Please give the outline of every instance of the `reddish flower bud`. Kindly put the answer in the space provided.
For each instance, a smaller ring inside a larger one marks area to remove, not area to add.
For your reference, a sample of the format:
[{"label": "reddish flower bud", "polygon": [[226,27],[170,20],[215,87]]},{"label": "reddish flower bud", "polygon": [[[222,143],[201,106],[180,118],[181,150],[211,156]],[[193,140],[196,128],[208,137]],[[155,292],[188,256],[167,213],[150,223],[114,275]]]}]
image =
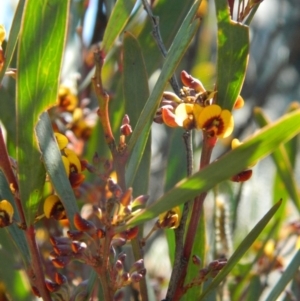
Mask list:
[{"label": "reddish flower bud", "polygon": [[184,85],[195,90],[195,91],[199,93],[200,92],[204,92],[206,91],[202,84],[199,80],[194,78],[185,71],[183,70],[181,73],[181,80]]},{"label": "reddish flower bud", "polygon": [[137,272],[133,272],[135,273],[132,273],[130,277],[133,282],[138,282],[144,277],[142,275]]},{"label": "reddish flower bud", "polygon": [[53,292],[57,291],[60,287],[60,285],[56,283],[49,280],[45,280],[45,284],[49,292]]},{"label": "reddish flower bud", "polygon": [[77,229],[84,232],[94,229],[95,230],[96,228],[94,224],[90,221],[82,218],[79,213],[76,213],[74,216],[74,224]]},{"label": "reddish flower bud", "polygon": [[132,132],[132,127],[128,124],[123,124],[122,126],[121,124],[120,130],[121,134],[125,136],[129,136]]},{"label": "reddish flower bud", "polygon": [[122,237],[127,240],[131,240],[135,238],[136,237],[137,237],[139,229],[138,226],[136,226],[120,233],[120,237]]},{"label": "reddish flower bud", "polygon": [[55,282],[60,285],[61,285],[67,282],[67,280],[66,276],[65,276],[60,273],[56,272],[55,275]]},{"label": "reddish flower bud", "polygon": [[231,177],[231,181],[236,182],[244,182],[250,179],[252,175],[252,170],[250,169],[251,170],[246,170],[241,172],[238,174]]},{"label": "reddish flower bud", "polygon": [[202,262],[200,258],[196,255],[194,255],[193,254],[192,259],[193,264],[194,264],[198,266],[200,266]]},{"label": "reddish flower bud", "polygon": [[50,242],[52,246],[67,244],[67,245],[71,243],[70,242],[69,238],[65,237],[56,237],[50,236]]},{"label": "reddish flower bud", "polygon": [[70,262],[70,258],[66,256],[61,256],[59,257],[58,257],[52,260],[53,265],[57,268],[63,268]]},{"label": "reddish flower bud", "polygon": [[122,125],[129,124],[130,122],[129,116],[126,114],[125,114],[122,121]]},{"label": "reddish flower bud", "polygon": [[72,253],[71,246],[66,244],[62,245],[59,245],[53,246],[53,249],[55,253],[59,256],[67,256],[71,254]]},{"label": "reddish flower bud", "polygon": [[83,234],[83,232],[82,231],[74,230],[68,230],[67,232],[67,236],[68,235],[70,239],[74,240],[78,240],[82,238]]}]

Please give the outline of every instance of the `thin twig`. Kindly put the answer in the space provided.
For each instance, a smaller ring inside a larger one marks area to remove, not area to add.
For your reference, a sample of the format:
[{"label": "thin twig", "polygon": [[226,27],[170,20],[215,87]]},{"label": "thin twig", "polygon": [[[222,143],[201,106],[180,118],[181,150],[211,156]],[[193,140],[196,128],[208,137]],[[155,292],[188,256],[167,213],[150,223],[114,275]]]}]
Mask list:
[{"label": "thin twig", "polygon": [[[159,22],[159,17],[153,15],[150,5],[147,0],[142,0],[145,9],[151,21],[153,29],[152,33],[155,40],[164,58],[166,56],[168,52],[166,49],[164,44],[160,33]],[[169,81],[174,91],[178,96],[180,92],[180,91],[178,82],[175,75],[173,75],[170,79]]]}]

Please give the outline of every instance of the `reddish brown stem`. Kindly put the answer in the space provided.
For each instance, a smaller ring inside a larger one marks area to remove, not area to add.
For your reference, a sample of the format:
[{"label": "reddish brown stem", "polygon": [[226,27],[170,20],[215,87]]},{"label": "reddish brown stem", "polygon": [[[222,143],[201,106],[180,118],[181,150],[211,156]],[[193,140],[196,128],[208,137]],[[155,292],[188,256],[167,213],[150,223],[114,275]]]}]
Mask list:
[{"label": "reddish brown stem", "polygon": [[[180,299],[184,293],[184,283],[187,271],[188,263],[191,256],[192,249],[199,221],[203,208],[203,204],[207,194],[207,192],[202,192],[199,196],[195,198],[192,211],[190,222],[188,226],[187,233],[183,250],[183,266],[181,270],[181,275],[180,275],[178,284],[172,300],[173,301],[181,300]],[[216,138],[211,138],[204,132],[202,153],[200,163],[200,169],[204,168],[205,166],[209,164],[213,148],[216,142]]]},{"label": "reddish brown stem", "polygon": [[38,289],[39,292],[44,301],[51,301],[51,299],[50,294],[45,284],[45,278],[43,270],[43,266],[38,248],[36,243],[35,236],[35,230],[33,225],[31,225],[26,229],[25,234],[26,238],[30,252],[31,256],[31,265],[30,270],[27,270],[27,273],[30,279],[30,281],[31,285]]},{"label": "reddish brown stem", "polygon": [[26,221],[25,216],[20,198],[19,197],[19,189],[17,180],[13,171],[11,165],[9,158],[4,140],[2,130],[0,126],[0,168],[3,172],[10,187],[13,191],[16,207],[18,211],[20,219],[20,226],[22,229],[26,229]]}]

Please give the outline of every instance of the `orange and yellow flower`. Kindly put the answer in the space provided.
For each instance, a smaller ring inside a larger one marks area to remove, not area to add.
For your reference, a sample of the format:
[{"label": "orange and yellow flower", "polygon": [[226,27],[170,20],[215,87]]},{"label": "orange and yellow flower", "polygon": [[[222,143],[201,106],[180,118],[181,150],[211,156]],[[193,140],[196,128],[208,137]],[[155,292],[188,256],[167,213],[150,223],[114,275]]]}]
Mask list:
[{"label": "orange and yellow flower", "polygon": [[223,110],[219,105],[213,104],[214,105],[207,106],[201,111],[198,117],[196,124],[197,128],[202,130],[206,132],[209,136],[214,137],[225,138],[229,136],[232,132],[234,127],[234,122],[232,114],[229,110]]},{"label": "orange and yellow flower", "polygon": [[66,213],[63,205],[61,201],[57,195],[50,195],[45,199],[43,208],[46,218],[50,218],[52,217],[57,220],[66,219]]},{"label": "orange and yellow flower", "polygon": [[159,217],[158,224],[160,228],[166,228],[175,229],[179,226],[181,218],[182,212],[181,214],[181,210],[179,206],[176,206],[170,210],[159,215]]}]

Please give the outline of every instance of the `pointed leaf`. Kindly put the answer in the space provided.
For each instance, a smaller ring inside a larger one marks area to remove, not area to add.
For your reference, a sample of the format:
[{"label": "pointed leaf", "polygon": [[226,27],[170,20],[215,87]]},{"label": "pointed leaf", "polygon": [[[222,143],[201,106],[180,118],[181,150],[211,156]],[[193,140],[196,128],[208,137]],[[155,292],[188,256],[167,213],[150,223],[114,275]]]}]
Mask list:
[{"label": "pointed leaf", "polygon": [[225,109],[231,110],[241,90],[245,76],[248,59],[249,47],[249,28],[241,24],[235,22],[230,19],[229,7],[226,0],[215,0],[216,11],[218,26],[218,33],[217,38],[218,42],[217,77],[217,101],[220,106]]},{"label": "pointed leaf", "polygon": [[279,295],[285,290],[285,288],[289,282],[293,279],[300,266],[300,250],[298,250],[291,261],[286,269],[280,277],[280,278],[268,296],[266,300],[267,301],[274,301],[278,300]]},{"label": "pointed leaf", "polygon": [[75,196],[66,173],[64,165],[62,159],[61,153],[59,149],[51,126],[51,122],[48,113],[44,112],[40,117],[35,130],[39,146],[42,156],[42,160],[44,164],[48,174],[51,182],[56,192],[63,204],[66,211],[67,216],[72,228],[75,213],[78,212],[78,207],[76,201]]},{"label": "pointed leaf", "polygon": [[[292,166],[290,161],[286,149],[282,143],[272,154],[272,159],[273,159],[277,169],[277,172],[284,184],[285,188],[288,192],[296,207],[300,212],[300,199]],[[254,111],[254,116],[256,121],[259,125],[261,127],[265,126],[271,123],[260,108],[256,108]]]},{"label": "pointed leaf", "polygon": [[[143,57],[139,43],[134,36],[127,32],[124,34],[123,51],[123,64],[124,68],[123,77],[123,87],[125,103],[125,113],[129,115],[131,128],[134,128],[138,120],[140,112],[141,112],[149,95],[148,78]],[[132,175],[130,177],[126,176],[127,183],[127,187],[133,186],[134,195],[146,194],[148,190],[149,174],[150,167],[151,149],[151,138],[149,137],[146,146],[147,146],[143,151],[143,139],[139,140],[134,150],[134,154],[131,156],[127,166],[126,174]],[[141,150],[143,153],[139,154]]]},{"label": "pointed leaf", "polygon": [[38,119],[39,113],[55,103],[57,92],[67,26],[69,1],[53,0],[38,1],[32,0],[28,0],[25,6],[19,42],[17,82],[17,156],[19,172],[20,197],[23,202],[27,223],[32,223],[35,216],[40,199],[45,177],[45,172],[36,144],[34,134],[34,127]]},{"label": "pointed leaf", "polygon": [[103,50],[105,54],[107,54],[111,48],[114,42],[122,31],[126,25],[134,6],[136,1],[134,0],[118,0],[115,5],[106,27],[103,39]]},{"label": "pointed leaf", "polygon": [[17,43],[20,30],[21,23],[23,10],[24,10],[25,0],[20,0],[17,7],[12,24],[5,52],[5,63],[1,71],[0,72],[0,84],[1,84],[4,74],[12,59]]}]

